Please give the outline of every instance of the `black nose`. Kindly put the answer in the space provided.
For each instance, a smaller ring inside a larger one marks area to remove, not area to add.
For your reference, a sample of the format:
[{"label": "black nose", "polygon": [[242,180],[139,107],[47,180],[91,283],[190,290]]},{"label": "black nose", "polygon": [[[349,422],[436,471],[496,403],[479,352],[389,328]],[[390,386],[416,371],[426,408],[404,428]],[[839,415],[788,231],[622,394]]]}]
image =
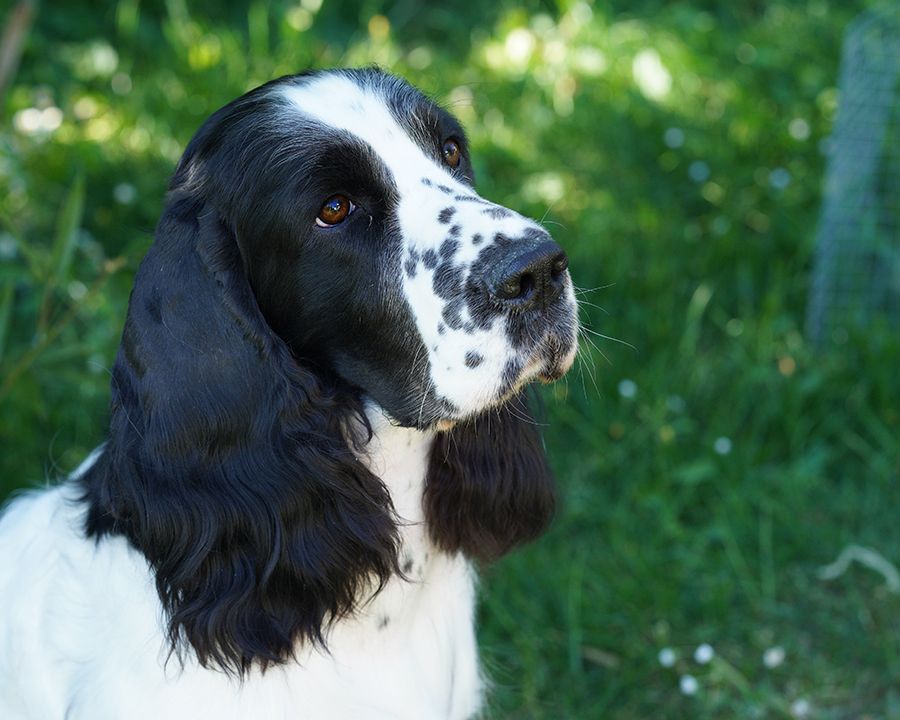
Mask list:
[{"label": "black nose", "polygon": [[513,243],[504,258],[488,272],[487,283],[490,294],[505,305],[519,309],[526,309],[536,306],[545,306],[558,298],[562,291],[564,282],[564,274],[568,266],[568,259],[564,251],[545,235],[539,239],[529,239]]}]

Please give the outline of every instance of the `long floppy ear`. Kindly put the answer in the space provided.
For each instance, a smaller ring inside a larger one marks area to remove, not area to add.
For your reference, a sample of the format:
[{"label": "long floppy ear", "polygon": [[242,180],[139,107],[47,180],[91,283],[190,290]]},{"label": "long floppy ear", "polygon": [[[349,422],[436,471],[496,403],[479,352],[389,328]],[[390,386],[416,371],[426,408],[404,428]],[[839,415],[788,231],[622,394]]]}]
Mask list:
[{"label": "long floppy ear", "polygon": [[432,541],[447,552],[461,551],[469,557],[482,560],[494,560],[518,545],[536,538],[549,524],[555,509],[555,484],[549,468],[538,428],[529,411],[524,394],[520,394],[502,406],[437,435],[432,447],[425,491],[426,517]]},{"label": "long floppy ear", "polygon": [[110,437],[101,458],[83,480],[89,505],[87,529],[91,535],[122,534],[145,555],[155,573],[157,590],[167,614],[169,639],[178,654],[190,643],[202,664],[243,675],[255,661],[262,667],[289,659],[298,642],[323,643],[328,624],[350,612],[397,571],[398,534],[391,499],[385,486],[357,458],[350,444],[370,431],[357,399],[340,394],[297,363],[286,345],[266,324],[246,278],[234,235],[196,190],[175,188],[157,230],[156,240],[137,273],[122,341],[113,370]]}]

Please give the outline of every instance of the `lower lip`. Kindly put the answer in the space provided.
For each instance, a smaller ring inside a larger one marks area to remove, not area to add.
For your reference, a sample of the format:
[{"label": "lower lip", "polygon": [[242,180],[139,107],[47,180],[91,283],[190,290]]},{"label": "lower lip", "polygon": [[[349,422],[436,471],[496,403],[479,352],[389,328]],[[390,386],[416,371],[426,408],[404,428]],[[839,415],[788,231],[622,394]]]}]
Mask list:
[{"label": "lower lip", "polygon": [[547,384],[557,381],[566,373],[560,366],[555,366],[551,371],[544,371],[537,375],[538,381]]},{"label": "lower lip", "polygon": [[549,366],[542,369],[536,376],[539,381],[546,383],[550,383],[560,379],[573,365],[576,352],[574,348],[561,358],[556,352]]}]

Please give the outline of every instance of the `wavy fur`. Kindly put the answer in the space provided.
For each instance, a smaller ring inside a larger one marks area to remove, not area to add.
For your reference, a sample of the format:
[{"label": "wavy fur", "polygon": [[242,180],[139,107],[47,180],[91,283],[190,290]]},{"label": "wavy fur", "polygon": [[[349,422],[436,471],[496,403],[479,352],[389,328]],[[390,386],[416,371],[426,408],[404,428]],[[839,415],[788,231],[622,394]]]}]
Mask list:
[{"label": "wavy fur", "polygon": [[233,238],[209,204],[176,191],[159,225],[154,245],[137,274],[121,346],[113,369],[111,426],[105,452],[83,480],[90,505],[87,528],[89,535],[124,534],[147,558],[155,572],[157,589],[167,613],[171,645],[187,640],[202,663],[244,673],[255,660],[263,666],[289,658],[298,641],[323,642],[323,627],[347,614],[397,571],[397,531],[388,490],[359,460],[346,438],[366,426],[359,400],[323,383],[316,374],[302,367],[264,321],[248,285]]},{"label": "wavy fur", "polygon": [[555,485],[537,425],[532,417],[523,393],[504,404],[437,436],[432,447],[425,489],[424,501],[430,536],[435,545],[448,552],[462,552],[471,558],[487,561],[495,560],[518,545],[536,538],[544,531],[552,519],[556,503]]}]

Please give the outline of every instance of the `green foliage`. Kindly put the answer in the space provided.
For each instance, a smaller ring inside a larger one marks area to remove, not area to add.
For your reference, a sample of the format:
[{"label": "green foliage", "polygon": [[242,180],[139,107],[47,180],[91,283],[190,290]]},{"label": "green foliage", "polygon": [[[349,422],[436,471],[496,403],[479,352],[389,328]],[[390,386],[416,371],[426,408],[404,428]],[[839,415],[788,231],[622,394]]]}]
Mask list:
[{"label": "green foliage", "polygon": [[[696,3],[478,0],[456,7],[399,1],[232,3],[120,0],[103,8],[78,0],[40,11],[0,126],[0,486],[3,493],[69,471],[103,436],[111,366],[134,270],[149,244],[169,174],[190,135],[210,112],[259,82],[308,67],[378,62],[431,92],[462,118],[474,142],[480,191],[545,221],[570,254],[585,326],[580,362],[568,380],[549,390],[547,442],[563,488],[565,507],[548,537],[486,571],[480,633],[496,718],[748,718],[800,716],[807,700],[814,718],[900,717],[900,645],[895,622],[900,603],[876,572],[855,566],[836,580],[822,581],[817,572],[850,543],[859,543],[900,564],[900,524],[894,521],[900,466],[900,340],[885,326],[851,330],[825,350],[808,346],[802,328],[824,162],[819,146],[834,121],[840,34],[864,2]],[[713,661],[700,665],[691,655],[702,641],[715,647]],[[768,669],[762,653],[776,646],[784,649],[784,663]],[[678,679],[687,673],[699,679],[695,696],[681,693]],[[662,648],[675,649],[675,666],[666,669],[657,660]]]}]

